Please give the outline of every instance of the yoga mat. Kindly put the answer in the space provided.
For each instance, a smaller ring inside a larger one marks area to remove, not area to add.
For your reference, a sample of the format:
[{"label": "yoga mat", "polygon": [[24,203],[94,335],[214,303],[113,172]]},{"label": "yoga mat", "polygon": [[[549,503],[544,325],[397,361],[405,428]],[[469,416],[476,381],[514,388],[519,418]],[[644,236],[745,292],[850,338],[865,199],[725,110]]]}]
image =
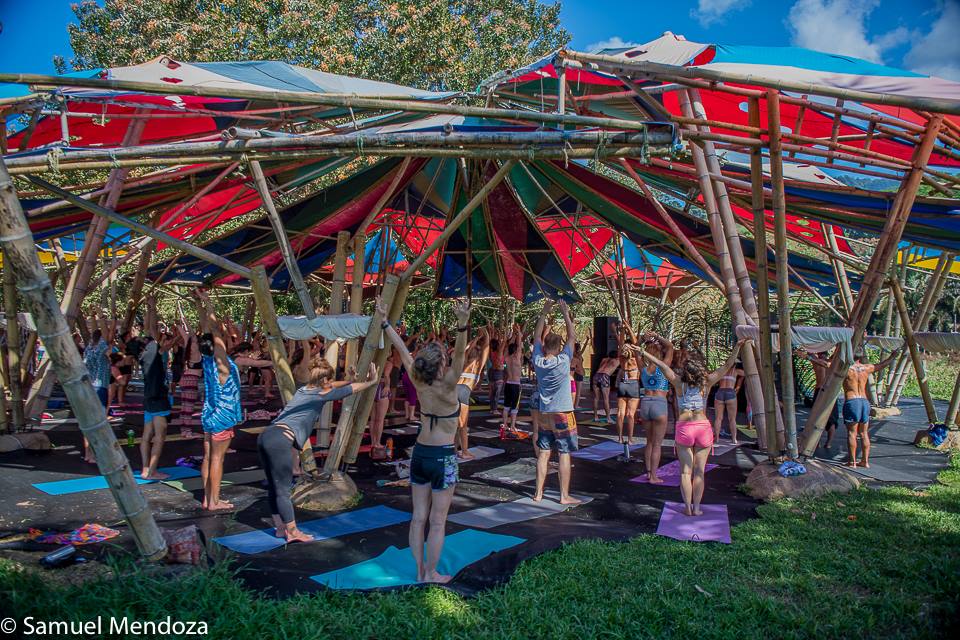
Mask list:
[{"label": "yoga mat", "polygon": [[499,430],[485,429],[479,429],[477,430],[472,430],[469,432],[469,436],[483,439],[492,438],[499,438]]},{"label": "yoga mat", "polygon": [[725,442],[723,443],[715,444],[714,446],[712,456],[719,456],[733,450],[742,445],[739,443]]},{"label": "yoga mat", "polygon": [[[262,469],[255,469],[250,470],[226,473],[222,476],[221,486],[258,483],[265,479],[265,475]],[[202,477],[192,477],[183,479],[162,481],[162,483],[180,491],[186,492],[190,492],[203,489]]]},{"label": "yoga mat", "polygon": [[[680,487],[680,464],[678,460],[675,460],[659,467],[658,472],[658,477],[664,482],[659,486]],[[649,474],[645,473],[630,480],[631,482],[642,483],[649,483]],[[708,463],[705,468],[705,471],[710,471],[718,465]]]},{"label": "yoga mat", "polygon": [[470,406],[470,410],[473,411],[489,411],[490,409],[489,405],[487,404],[476,404]]},{"label": "yoga mat", "polygon": [[[522,458],[509,464],[480,472],[475,473],[470,477],[516,485],[519,485],[535,481],[536,475],[536,460],[533,458]],[[548,474],[555,473],[556,469],[552,467],[548,469]]]},{"label": "yoga mat", "polygon": [[846,471],[851,471],[859,475],[883,482],[925,483],[929,481],[923,475],[906,472],[889,468],[871,461],[871,468],[857,467],[846,467],[843,462],[835,464],[843,467]]},{"label": "yoga mat", "polygon": [[[314,536],[316,541],[338,537],[380,528],[409,521],[411,514],[381,505],[366,508],[300,523],[299,530]],[[253,554],[271,550],[285,545],[286,541],[275,536],[275,528],[255,530],[223,537],[214,538],[215,542],[238,553]]]},{"label": "yoga mat", "polygon": [[[494,528],[503,525],[531,520],[548,516],[565,511],[578,505],[560,505],[559,500],[559,495],[548,491],[542,501],[536,503],[532,498],[527,497],[514,501],[501,503],[468,511],[458,513],[448,516],[448,521],[463,525],[485,529]],[[587,496],[574,495],[582,500],[581,504],[586,504],[593,500]]]},{"label": "yoga mat", "polygon": [[[88,476],[65,480],[33,484],[33,487],[49,495],[63,495],[108,488],[105,476]],[[199,470],[186,467],[175,466],[159,468],[158,471],[169,474],[171,480],[194,477],[201,475]],[[139,477],[139,472],[135,472],[134,477],[137,484],[150,484],[160,482],[157,480],[144,480]]]},{"label": "yoga mat", "polygon": [[[347,567],[311,577],[311,579],[332,589],[369,589],[410,585],[417,584],[416,565],[409,548],[399,549],[392,546],[377,557]],[[440,573],[454,576],[466,567],[492,554],[516,546],[526,541],[522,538],[467,529],[446,537],[438,569]]]},{"label": "yoga mat", "polygon": [[495,456],[504,453],[504,449],[482,446],[469,447],[469,451],[474,457],[473,459],[463,460],[459,460],[460,464],[478,461],[487,458]]},{"label": "yoga mat", "polygon": [[[623,445],[617,442],[607,441],[573,452],[571,455],[578,458],[594,461],[603,461],[617,456],[623,454]],[[645,445],[640,444],[636,444],[629,447],[631,452],[641,448]]]},{"label": "yoga mat", "polygon": [[608,427],[616,428],[616,424],[604,421],[582,420],[577,421],[578,426],[584,425],[594,427]]},{"label": "yoga mat", "polygon": [[666,502],[663,509],[656,533],[663,536],[685,541],[714,541],[731,544],[729,517],[726,504],[701,504],[702,516],[688,516],[684,514],[684,505],[680,503]]},{"label": "yoga mat", "polygon": [[406,425],[408,426],[397,427],[384,429],[384,433],[394,435],[414,435],[418,433],[419,427],[416,425]]}]

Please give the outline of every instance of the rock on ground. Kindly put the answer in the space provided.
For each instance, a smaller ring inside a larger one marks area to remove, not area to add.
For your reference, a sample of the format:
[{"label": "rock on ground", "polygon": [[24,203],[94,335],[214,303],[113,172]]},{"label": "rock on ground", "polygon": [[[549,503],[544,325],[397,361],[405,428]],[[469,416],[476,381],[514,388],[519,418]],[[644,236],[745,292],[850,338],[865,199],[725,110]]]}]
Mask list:
[{"label": "rock on ground", "polygon": [[807,470],[807,474],[786,478],[777,473],[778,465],[768,462],[759,463],[751,472],[746,481],[749,495],[767,502],[785,498],[814,497],[830,492],[846,493],[860,486],[860,482],[854,474],[843,469],[814,459],[809,459],[803,463]]},{"label": "rock on ground", "polygon": [[0,453],[4,453],[26,449],[29,450],[40,450],[44,451],[52,448],[50,441],[46,434],[42,432],[26,432],[20,433],[0,435]]}]

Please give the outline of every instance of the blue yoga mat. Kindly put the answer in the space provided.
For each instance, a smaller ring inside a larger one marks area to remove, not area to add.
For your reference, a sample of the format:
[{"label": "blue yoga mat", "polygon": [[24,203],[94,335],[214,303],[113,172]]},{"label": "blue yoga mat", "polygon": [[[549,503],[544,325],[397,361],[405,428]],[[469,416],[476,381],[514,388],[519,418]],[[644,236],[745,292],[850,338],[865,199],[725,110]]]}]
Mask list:
[{"label": "blue yoga mat", "polygon": [[[409,548],[400,549],[391,546],[378,557],[340,569],[311,577],[311,579],[332,589],[367,589],[402,586],[416,584],[416,566]],[[492,554],[525,542],[522,538],[468,529],[446,537],[438,569],[441,573],[453,576],[467,566]]]},{"label": "blue yoga mat", "polygon": [[[62,495],[108,488],[105,476],[88,476],[64,480],[33,484],[34,488],[50,495]],[[192,468],[177,466],[160,468],[157,470],[169,475],[169,480],[176,480],[200,476],[200,471]],[[137,484],[149,484],[160,482],[160,480],[144,480],[139,477],[139,472],[135,472],[134,477]]]},{"label": "blue yoga mat", "polygon": [[[602,443],[581,449],[570,454],[574,457],[594,461],[603,461],[617,456],[623,453],[623,444],[612,441],[604,441]],[[643,444],[630,445],[630,451],[632,452],[643,447]]]},{"label": "blue yoga mat", "polygon": [[[313,536],[317,541],[380,528],[409,521],[411,517],[410,513],[379,505],[373,507],[365,508],[298,524],[300,530]],[[271,550],[282,546],[287,543],[282,539],[275,536],[275,529],[271,528],[215,538],[215,542],[236,552],[246,554],[255,554]]]}]

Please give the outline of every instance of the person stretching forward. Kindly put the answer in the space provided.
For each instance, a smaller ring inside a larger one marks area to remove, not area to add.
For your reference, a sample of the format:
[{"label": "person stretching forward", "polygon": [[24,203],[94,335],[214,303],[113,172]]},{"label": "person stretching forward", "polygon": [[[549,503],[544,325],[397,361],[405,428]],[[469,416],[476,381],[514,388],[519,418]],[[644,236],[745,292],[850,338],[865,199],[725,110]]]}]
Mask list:
[{"label": "person stretching forward", "polygon": [[[457,382],[462,376],[467,347],[470,311],[469,303],[462,303],[453,307],[459,326],[452,360],[449,366],[445,344],[430,340],[419,349],[414,360],[399,334],[385,321],[381,325],[388,339],[392,342],[416,387],[423,423],[411,456],[410,479],[413,503],[413,511],[409,533],[409,544],[417,566],[417,579],[421,582],[447,583],[453,576],[440,574],[437,569],[445,539],[445,528],[447,515],[459,477],[457,457],[454,446],[462,403],[458,397]],[[430,524],[426,562],[423,555],[425,529],[428,520]],[[378,300],[377,315],[380,319],[387,315],[382,301]]]},{"label": "person stretching forward", "polygon": [[627,348],[640,354],[643,358],[659,367],[675,390],[680,411],[676,424],[675,440],[681,467],[681,493],[685,506],[685,514],[689,516],[703,515],[700,506],[704,491],[704,477],[706,461],[714,443],[714,436],[712,426],[705,413],[707,395],[711,387],[719,381],[733,367],[745,340],[741,340],[736,345],[725,363],[717,370],[708,374],[698,359],[688,359],[678,375],[664,362],[635,345],[627,345]]},{"label": "person stretching forward", "polygon": [[533,363],[535,368],[540,402],[540,424],[537,434],[537,451],[536,490],[533,501],[542,500],[551,451],[556,449],[559,460],[560,504],[576,504],[580,501],[569,494],[571,475],[571,452],[577,451],[577,430],[570,384],[571,363],[574,355],[575,329],[567,304],[561,300],[559,304],[566,327],[566,343],[564,344],[560,336],[551,332],[541,341],[540,337],[553,302],[547,299],[534,333]]}]

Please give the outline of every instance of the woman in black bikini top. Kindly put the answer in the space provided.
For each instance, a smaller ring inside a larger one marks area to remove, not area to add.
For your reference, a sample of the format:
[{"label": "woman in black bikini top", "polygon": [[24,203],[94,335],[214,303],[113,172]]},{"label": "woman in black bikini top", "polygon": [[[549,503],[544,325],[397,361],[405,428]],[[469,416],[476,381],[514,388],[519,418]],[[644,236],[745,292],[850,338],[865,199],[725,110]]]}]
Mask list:
[{"label": "woman in black bikini top", "polygon": [[[452,577],[439,574],[437,568],[444,540],[444,533],[431,526],[425,563],[423,553],[426,522],[445,522],[459,476],[454,443],[459,423],[460,403],[457,397],[456,385],[463,372],[465,355],[468,340],[470,309],[469,303],[455,305],[454,311],[458,321],[455,350],[449,367],[445,346],[434,341],[423,344],[414,358],[409,352],[403,339],[388,322],[382,321],[382,329],[396,350],[416,389],[419,404],[426,423],[418,435],[412,455],[410,477],[413,502],[413,512],[409,535],[410,547],[417,565],[418,579],[423,582],[447,583]],[[378,299],[377,312],[380,320],[386,317],[386,309]]]}]

